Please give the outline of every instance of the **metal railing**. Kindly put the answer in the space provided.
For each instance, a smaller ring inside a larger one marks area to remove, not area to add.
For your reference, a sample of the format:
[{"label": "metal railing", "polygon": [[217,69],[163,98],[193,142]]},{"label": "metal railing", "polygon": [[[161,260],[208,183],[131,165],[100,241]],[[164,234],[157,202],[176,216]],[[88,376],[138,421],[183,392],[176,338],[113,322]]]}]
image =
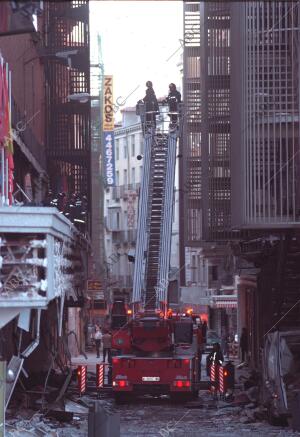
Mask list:
[{"label": "metal railing", "polygon": [[135,229],[129,229],[127,230],[113,230],[112,233],[112,243],[115,244],[125,244],[123,243],[135,244],[137,236],[137,230]]},{"label": "metal railing", "polygon": [[133,183],[131,184],[121,185],[113,187],[112,188],[112,198],[113,200],[120,199],[127,199],[128,197],[128,191],[136,191],[138,196],[141,184],[142,183]]},{"label": "metal railing", "polygon": [[170,133],[168,139],[168,145],[165,187],[162,217],[161,236],[161,240],[159,254],[159,278],[157,294],[157,298],[159,302],[167,302],[167,294],[168,286],[167,286],[169,274],[170,263],[171,245],[172,223],[174,204],[173,199],[174,187],[175,173],[176,155],[177,137],[176,133]]},{"label": "metal railing", "polygon": [[145,252],[147,247],[148,235],[146,231],[147,227],[148,201],[148,197],[150,181],[151,148],[153,140],[153,133],[145,134],[145,143],[144,164],[143,168],[139,202],[137,233],[136,253],[134,274],[132,302],[140,302],[141,300],[143,282],[145,259]]}]

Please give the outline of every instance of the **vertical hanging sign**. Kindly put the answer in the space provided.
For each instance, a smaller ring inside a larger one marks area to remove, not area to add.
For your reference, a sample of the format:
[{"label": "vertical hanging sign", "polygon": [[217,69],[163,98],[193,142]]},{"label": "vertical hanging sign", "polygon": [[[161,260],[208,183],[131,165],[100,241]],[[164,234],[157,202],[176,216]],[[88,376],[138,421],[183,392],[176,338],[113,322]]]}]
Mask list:
[{"label": "vertical hanging sign", "polygon": [[103,109],[103,133],[104,155],[104,165],[105,177],[107,186],[115,186],[115,165],[114,142],[114,119],[113,96],[113,76],[104,76]]}]

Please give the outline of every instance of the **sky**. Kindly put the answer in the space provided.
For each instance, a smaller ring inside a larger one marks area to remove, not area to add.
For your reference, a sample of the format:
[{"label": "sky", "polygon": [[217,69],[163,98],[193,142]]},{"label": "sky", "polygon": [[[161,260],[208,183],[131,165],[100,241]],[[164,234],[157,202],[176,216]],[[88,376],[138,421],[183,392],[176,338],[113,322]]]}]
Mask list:
[{"label": "sky", "polygon": [[[105,1],[90,1],[91,46],[95,45],[97,31],[101,35],[102,53],[105,74],[114,76],[114,102],[119,97],[118,102],[125,103],[122,107],[135,106],[136,102],[145,95],[145,84],[147,80],[152,80],[157,97],[167,96],[169,83],[174,82],[180,87],[181,81],[178,63],[182,52],[181,45],[183,30],[183,2],[179,1]],[[120,119],[120,110],[116,115],[116,119]]]}]

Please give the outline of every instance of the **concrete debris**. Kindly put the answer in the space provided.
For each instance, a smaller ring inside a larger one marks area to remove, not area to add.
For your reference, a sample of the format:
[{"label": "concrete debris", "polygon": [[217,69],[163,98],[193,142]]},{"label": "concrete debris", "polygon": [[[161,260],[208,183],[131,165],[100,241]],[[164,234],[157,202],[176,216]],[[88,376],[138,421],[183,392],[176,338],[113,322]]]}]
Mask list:
[{"label": "concrete debris", "polygon": [[243,407],[246,409],[252,409],[256,408],[256,404],[254,403],[250,403],[246,405]]},{"label": "concrete debris", "polygon": [[85,406],[81,405],[78,403],[71,400],[66,400],[65,403],[65,411],[74,413],[79,414],[88,414],[88,408]]},{"label": "concrete debris", "polygon": [[254,416],[257,420],[261,421],[266,419],[267,417],[267,409],[261,406],[259,406],[253,410]]},{"label": "concrete debris", "polygon": [[258,386],[254,386],[250,388],[246,391],[246,393],[249,398],[251,402],[258,402],[259,394],[259,388]]},{"label": "concrete debris", "polygon": [[45,417],[46,417],[50,419],[54,419],[60,422],[66,422],[70,423],[73,419],[73,412],[64,411],[60,410],[49,410],[46,415]]},{"label": "concrete debris", "polygon": [[239,420],[239,422],[243,424],[247,424],[252,422],[252,420],[247,417],[249,416],[242,416]]},{"label": "concrete debris", "polygon": [[201,408],[205,407],[204,406],[203,402],[199,400],[195,400],[195,401],[188,402],[185,404],[185,408],[196,409]]},{"label": "concrete debris", "polygon": [[239,406],[234,406],[228,405],[226,409],[226,407],[220,407],[227,413],[225,414],[232,415],[238,415],[242,412],[242,408],[238,407]]},{"label": "concrete debris", "polygon": [[216,411],[213,413],[214,418],[216,416],[228,415],[228,411],[225,409],[220,409]]},{"label": "concrete debris", "polygon": [[236,405],[245,405],[250,403],[251,401],[249,397],[246,392],[242,392],[238,394],[237,394],[234,399],[233,404]]},{"label": "concrete debris", "polygon": [[253,411],[254,410],[246,409],[244,411],[244,414],[245,412],[244,417],[246,417],[248,420],[247,424],[248,423],[252,423],[256,421],[255,415]]}]

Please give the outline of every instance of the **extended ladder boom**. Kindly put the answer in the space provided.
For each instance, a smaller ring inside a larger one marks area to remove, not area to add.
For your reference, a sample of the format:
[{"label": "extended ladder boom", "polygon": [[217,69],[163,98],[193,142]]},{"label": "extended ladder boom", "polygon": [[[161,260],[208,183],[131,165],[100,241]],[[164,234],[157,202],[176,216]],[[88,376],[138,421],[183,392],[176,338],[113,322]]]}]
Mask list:
[{"label": "extended ladder boom", "polygon": [[140,308],[149,311],[162,310],[166,313],[168,282],[170,262],[172,229],[172,224],[174,204],[173,200],[176,158],[177,139],[180,131],[178,123],[174,123],[171,130],[165,132],[159,131],[153,126],[145,132],[144,138],[145,144],[144,162],[140,193],[137,230],[137,236],[132,300],[134,304],[140,304]]}]

